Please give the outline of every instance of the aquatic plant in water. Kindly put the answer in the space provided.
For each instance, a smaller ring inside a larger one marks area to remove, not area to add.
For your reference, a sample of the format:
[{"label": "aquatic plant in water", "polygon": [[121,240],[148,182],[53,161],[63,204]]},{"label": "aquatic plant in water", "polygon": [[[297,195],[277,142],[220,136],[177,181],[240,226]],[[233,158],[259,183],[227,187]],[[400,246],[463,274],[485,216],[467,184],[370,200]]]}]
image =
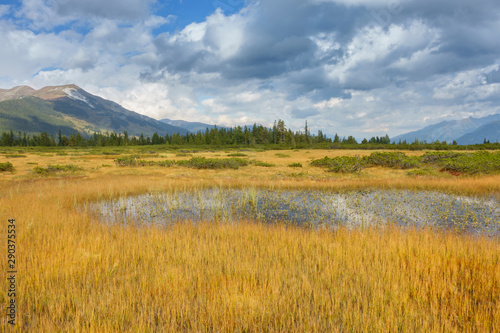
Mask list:
[{"label": "aquatic plant in water", "polygon": [[143,225],[156,224],[171,224],[183,220],[236,222],[240,220],[253,220],[265,223],[283,223],[314,227],[335,228],[341,225],[349,227],[361,227],[394,223],[401,226],[434,227],[440,229],[450,229],[460,232],[472,232],[498,236],[500,229],[500,206],[497,200],[454,195],[431,191],[371,189],[365,190],[337,192],[298,190],[265,190],[253,188],[241,189],[208,188],[195,191],[174,190],[163,193],[150,193],[132,197],[123,197],[113,201],[103,201],[92,204],[92,210],[97,218],[102,219],[110,223],[127,223]]}]

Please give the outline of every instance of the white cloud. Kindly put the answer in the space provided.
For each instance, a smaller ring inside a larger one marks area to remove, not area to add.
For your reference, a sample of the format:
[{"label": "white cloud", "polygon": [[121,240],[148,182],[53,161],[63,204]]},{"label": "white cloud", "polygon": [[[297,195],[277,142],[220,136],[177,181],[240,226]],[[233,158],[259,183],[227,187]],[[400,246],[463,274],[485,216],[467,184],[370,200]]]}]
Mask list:
[{"label": "white cloud", "polygon": [[210,50],[216,53],[221,60],[223,61],[238,53],[240,48],[244,41],[244,37],[245,19],[239,15],[225,16],[219,8],[214,14],[210,15],[207,19],[207,23],[204,40]]},{"label": "white cloud", "polygon": [[329,54],[333,51],[340,50],[341,46],[336,40],[336,33],[327,33],[321,32],[317,34],[309,37],[316,45],[318,50],[318,56],[321,57]]},{"label": "white cloud", "polygon": [[259,93],[251,92],[243,92],[236,95],[236,99],[242,102],[242,103],[246,103],[253,102],[260,99],[261,95]]},{"label": "white cloud", "polygon": [[[29,84],[37,88],[47,85],[75,83],[90,92],[115,101],[127,108],[157,118],[168,118],[230,125],[258,123],[269,126],[280,117],[293,129],[303,128],[305,118],[312,131],[320,129],[329,134],[354,135],[359,139],[366,135],[394,135],[445,119],[499,112],[498,99],[500,83],[486,76],[498,70],[500,45],[495,38],[500,22],[499,5],[487,2],[459,19],[452,15],[454,7],[469,8],[466,2],[442,1],[440,10],[433,1],[404,0],[398,3],[405,9],[396,14],[389,11],[392,3],[384,0],[302,0],[250,1],[246,8],[230,16],[219,10],[208,15],[205,21],[186,25],[183,29],[154,36],[153,31],[163,28],[177,18],[172,16],[162,17],[151,11],[154,1],[126,0],[101,1],[53,0],[48,1],[24,0],[14,17],[10,7],[0,6],[0,85],[6,88],[19,84]],[[389,12],[391,16],[387,24],[373,24],[372,10]]]},{"label": "white cloud", "polygon": [[329,100],[325,100],[318,103],[314,104],[314,107],[318,109],[331,109],[338,105],[342,103],[342,99],[338,98],[332,98]]},{"label": "white cloud", "polygon": [[473,101],[487,98],[499,93],[499,84],[488,84],[486,78],[487,74],[493,71],[498,70],[499,66],[497,64],[486,68],[467,71],[458,73],[452,78],[440,86],[434,87],[433,91],[434,93],[432,97],[438,100],[452,100],[460,98],[465,98],[466,101]]}]

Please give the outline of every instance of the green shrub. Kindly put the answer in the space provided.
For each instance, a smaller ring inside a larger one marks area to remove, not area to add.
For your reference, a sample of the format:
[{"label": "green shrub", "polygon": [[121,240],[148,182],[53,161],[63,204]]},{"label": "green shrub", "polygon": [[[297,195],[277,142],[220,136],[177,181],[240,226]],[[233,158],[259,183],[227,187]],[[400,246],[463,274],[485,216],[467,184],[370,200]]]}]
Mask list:
[{"label": "green shrub", "polygon": [[185,166],[197,169],[237,169],[241,166],[246,166],[250,164],[249,160],[237,158],[223,159],[210,158],[200,157],[194,157],[189,160],[185,161],[178,161],[176,162],[178,165]]},{"label": "green shrub", "polygon": [[424,163],[438,163],[446,159],[459,157],[460,156],[464,155],[464,153],[450,152],[427,152],[419,158]]},{"label": "green shrub", "polygon": [[439,164],[442,168],[442,170],[454,173],[479,174],[483,173],[486,174],[500,172],[500,153],[498,152],[493,154],[486,151],[481,151],[471,154],[462,154],[458,156],[444,159],[439,162]]},{"label": "green shrub", "polygon": [[119,166],[141,166],[150,165],[148,161],[143,160],[142,161],[138,155],[126,155],[128,156],[123,156],[116,159],[115,158],[115,163]]},{"label": "green shrub", "polygon": [[33,170],[36,174],[45,175],[62,172],[74,172],[80,170],[82,170],[82,168],[72,164],[67,164],[69,165],[49,165],[45,168],[41,167],[34,167]]},{"label": "green shrub", "polygon": [[235,157],[245,157],[249,155],[242,153],[237,152],[239,153],[231,153],[226,156]]},{"label": "green shrub", "polygon": [[366,167],[366,163],[363,159],[358,156],[339,156],[341,157],[328,158],[330,157],[325,157],[321,159],[313,160],[310,165],[327,168],[329,172],[344,173],[352,173],[359,172]]},{"label": "green shrub", "polygon": [[150,161],[139,159],[139,155],[130,155],[126,156],[123,156],[116,159],[115,158],[115,163],[119,166],[154,166],[169,167],[176,164],[176,162],[174,161],[169,160],[157,161]]},{"label": "green shrub", "polygon": [[404,153],[398,152],[375,152],[370,155],[363,158],[368,164],[376,166],[382,166],[392,168],[406,169],[415,168],[420,165],[419,159],[415,157],[407,157]]},{"label": "green shrub", "polygon": [[21,154],[20,154],[6,154],[5,157],[10,158],[24,158],[28,156]]},{"label": "green shrub", "polygon": [[292,163],[287,166],[289,167],[298,167],[302,168],[302,164],[300,163]]},{"label": "green shrub", "polygon": [[5,172],[7,171],[12,172],[14,171],[14,167],[13,166],[10,162],[5,162],[7,163],[0,163],[0,172]]},{"label": "green shrub", "polygon": [[162,161],[154,162],[149,162],[151,163],[155,163],[153,164],[159,166],[164,167],[170,167],[177,164],[175,163],[177,162],[170,160],[164,160]]}]

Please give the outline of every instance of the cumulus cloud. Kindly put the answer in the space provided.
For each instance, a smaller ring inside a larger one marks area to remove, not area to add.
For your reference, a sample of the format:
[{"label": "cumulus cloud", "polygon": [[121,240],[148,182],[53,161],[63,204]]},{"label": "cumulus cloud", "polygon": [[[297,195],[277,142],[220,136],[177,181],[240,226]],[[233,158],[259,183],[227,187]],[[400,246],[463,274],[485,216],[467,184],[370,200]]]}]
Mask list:
[{"label": "cumulus cloud", "polygon": [[301,128],[307,118],[311,130],[322,129],[326,133],[353,134],[357,136],[390,134],[394,135],[445,119],[499,112],[500,70],[500,42],[496,36],[500,30],[500,3],[496,1],[440,0],[248,0],[240,11],[214,8],[202,21],[193,22],[175,31],[165,28],[176,18],[172,15],[158,15],[156,1],[128,0],[90,1],[70,0],[23,0],[21,6],[0,6],[0,43],[5,46],[0,52],[0,82],[3,86],[21,83],[37,85],[76,83],[89,91],[114,100],[135,111],[159,118],[192,120],[229,125],[256,123],[271,125],[275,119],[282,118],[293,128]]}]

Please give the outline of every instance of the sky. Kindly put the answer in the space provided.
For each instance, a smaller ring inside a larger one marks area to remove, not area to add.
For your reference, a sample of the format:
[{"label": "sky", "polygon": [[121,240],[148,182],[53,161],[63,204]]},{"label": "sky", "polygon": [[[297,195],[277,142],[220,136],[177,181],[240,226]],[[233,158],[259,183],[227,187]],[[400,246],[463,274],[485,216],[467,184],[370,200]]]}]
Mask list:
[{"label": "sky", "polygon": [[50,85],[75,84],[91,93],[116,102],[128,109],[158,119],[168,118],[229,126],[253,124],[271,126],[276,119],[283,119],[291,130],[303,130],[306,120],[311,131],[343,136],[354,135],[358,140],[388,134],[392,137],[446,120],[485,116],[500,112],[500,0],[486,0],[197,0],[0,0],[0,88],[7,89],[19,85],[28,85],[37,89]]}]

